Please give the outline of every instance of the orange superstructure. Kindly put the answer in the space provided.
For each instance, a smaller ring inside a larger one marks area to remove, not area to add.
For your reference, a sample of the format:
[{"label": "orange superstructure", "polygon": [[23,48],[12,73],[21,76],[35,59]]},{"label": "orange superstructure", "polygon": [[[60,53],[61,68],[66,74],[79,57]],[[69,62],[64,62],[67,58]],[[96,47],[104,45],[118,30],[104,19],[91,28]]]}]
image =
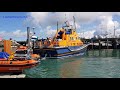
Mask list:
[{"label": "orange superstructure", "polygon": [[11,54],[12,53],[11,50],[11,40],[4,40],[4,52],[8,52],[6,53]]},{"label": "orange superstructure", "polygon": [[52,46],[59,46],[59,47],[63,46],[61,47],[65,46],[63,47],[70,46],[79,46],[83,45],[83,43],[80,38],[76,31],[72,29],[67,29],[67,32],[65,27],[64,29],[62,28],[58,30],[51,43],[52,44],[54,45]]}]

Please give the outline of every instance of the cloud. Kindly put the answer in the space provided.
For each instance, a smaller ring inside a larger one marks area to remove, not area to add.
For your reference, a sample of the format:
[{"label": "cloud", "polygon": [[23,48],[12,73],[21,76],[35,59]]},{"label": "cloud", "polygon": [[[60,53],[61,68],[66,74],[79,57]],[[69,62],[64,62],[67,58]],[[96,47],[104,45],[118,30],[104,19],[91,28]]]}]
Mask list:
[{"label": "cloud", "polygon": [[45,23],[48,27],[48,25],[56,25],[57,20],[61,25],[65,20],[73,21],[73,16],[75,16],[76,22],[77,23],[86,23],[91,22],[95,20],[101,16],[109,16],[116,15],[120,15],[120,13],[118,12],[53,12],[55,13],[51,12],[30,12],[29,15],[31,18],[28,19],[32,19],[32,22],[37,25],[37,24],[41,24],[40,23],[44,25]]},{"label": "cloud", "polygon": [[[119,22],[114,20],[113,17],[115,15],[119,15],[120,17],[120,12],[31,12],[27,14],[29,15],[29,16],[24,23],[24,25],[28,26],[29,24],[33,26],[37,27],[38,31],[37,30],[39,36],[49,37],[53,37],[56,32],[56,28],[57,22],[57,20],[59,24],[59,28],[63,26],[64,21],[68,20],[70,24],[74,25],[73,24],[73,16],[75,16],[76,22],[76,24],[77,30],[80,36],[82,36],[82,33],[80,33],[82,25],[80,24],[86,24],[86,27],[83,28],[86,29],[88,25],[92,23],[92,25],[96,27],[96,29],[93,28],[88,30],[88,29],[84,32],[84,36],[86,36],[86,38],[90,38],[94,36],[95,35],[100,35],[100,34],[104,36],[107,33],[111,35],[108,35],[112,37],[114,33],[114,25],[116,29],[116,35],[119,36],[120,32],[120,24]],[[7,36],[15,38],[22,38],[26,37],[26,32],[19,30],[15,30],[14,32],[0,31],[0,36],[4,37]],[[94,25],[97,20],[98,24],[96,26]]]},{"label": "cloud", "polygon": [[[94,34],[93,31],[90,36],[90,37],[96,35],[103,34],[103,35],[107,33],[111,33],[111,36],[114,32],[114,25],[116,29],[116,31],[120,30],[118,29],[120,25],[120,23],[117,21],[113,21],[113,16],[115,15],[119,15],[120,17],[120,12],[31,12],[27,14],[31,17],[28,18],[28,23],[32,24],[34,27],[34,25],[40,28],[42,27],[42,30],[44,30],[47,36],[48,35],[53,35],[53,33],[55,33],[54,27],[55,28],[57,24],[57,20],[59,24],[59,28],[60,27],[63,25],[64,21],[68,20],[70,23],[71,24],[73,25],[73,16],[75,16],[76,21],[76,25],[77,29],[81,29],[81,24],[86,24],[88,25],[95,22],[95,21],[99,22],[94,31]],[[90,29],[89,32],[91,32],[90,30],[92,29]],[[88,33],[88,32],[89,31],[85,32]]]},{"label": "cloud", "polygon": [[42,27],[46,28],[48,26],[54,26],[57,24],[57,20],[60,26],[61,25],[67,20],[71,22],[73,22],[73,16],[75,16],[77,26],[78,25],[80,25],[80,23],[87,23],[95,20],[98,15],[98,13],[94,12],[53,12],[55,13],[51,12],[30,12],[29,14],[30,18],[28,18],[29,20],[27,21],[30,21],[34,24],[32,25],[36,25],[37,26],[42,25]]},{"label": "cloud", "polygon": [[7,39],[12,38],[14,39],[19,38],[24,38],[24,40],[26,36],[27,38],[27,32],[26,31],[24,32],[20,30],[16,30],[16,31],[9,32],[5,31],[0,31],[0,35],[2,38],[7,37]]},{"label": "cloud", "polygon": [[46,29],[47,38],[48,37],[53,37],[55,35],[56,31],[57,30],[54,30],[50,27],[52,26],[48,26]]},{"label": "cloud", "polygon": [[27,37],[27,32],[25,31],[26,32],[22,32],[21,30],[17,30],[11,33],[16,37]]},{"label": "cloud", "polygon": [[0,31],[0,36],[3,37],[5,36],[6,32],[7,31]]},{"label": "cloud", "polygon": [[[112,37],[113,37],[114,33],[114,29],[115,29],[119,28],[120,24],[118,21],[113,21],[113,16],[100,16],[99,19],[100,19],[100,23],[97,27],[96,31],[95,31],[94,35],[98,35],[105,36],[106,34],[110,34],[107,36]],[[117,29],[117,31],[118,31],[118,30]]]},{"label": "cloud", "polygon": [[94,35],[94,34],[96,30],[89,30],[91,31],[87,31],[80,33],[78,33],[81,38],[84,38],[89,39],[95,36]]}]

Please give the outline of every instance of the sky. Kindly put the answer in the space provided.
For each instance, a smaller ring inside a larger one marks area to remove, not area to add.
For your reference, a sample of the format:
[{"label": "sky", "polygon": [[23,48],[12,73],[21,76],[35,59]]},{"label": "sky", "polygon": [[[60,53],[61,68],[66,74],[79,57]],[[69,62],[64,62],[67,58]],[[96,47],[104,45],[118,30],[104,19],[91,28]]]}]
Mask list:
[{"label": "sky", "polygon": [[106,34],[108,38],[109,37],[113,37],[114,35],[114,28],[115,30],[115,34],[118,38],[120,35],[120,12],[0,12],[0,38],[6,39],[10,39],[11,38],[14,40],[20,41],[22,40],[26,40],[27,31],[27,27],[31,27],[31,31],[34,31],[32,30],[33,26],[35,28],[34,30],[36,34],[39,38],[53,37],[56,32],[57,24],[57,20],[58,22],[58,27],[61,28],[65,21],[69,21],[70,24],[73,25],[73,17],[74,15],[75,19],[78,35],[79,33],[80,37],[91,38],[98,35],[102,37],[104,37]]}]

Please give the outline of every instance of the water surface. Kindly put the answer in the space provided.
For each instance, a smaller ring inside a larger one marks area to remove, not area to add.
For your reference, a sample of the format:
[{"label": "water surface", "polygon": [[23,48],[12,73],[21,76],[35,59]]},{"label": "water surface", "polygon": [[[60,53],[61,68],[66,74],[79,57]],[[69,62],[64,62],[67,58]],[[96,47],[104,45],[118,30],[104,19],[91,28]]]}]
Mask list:
[{"label": "water surface", "polygon": [[24,73],[26,74],[26,78],[120,78],[120,50],[107,49],[105,50],[93,50],[86,52],[86,54],[82,56],[73,57],[62,59],[51,59],[41,60],[41,61],[38,66],[34,67],[30,69],[25,70]]}]

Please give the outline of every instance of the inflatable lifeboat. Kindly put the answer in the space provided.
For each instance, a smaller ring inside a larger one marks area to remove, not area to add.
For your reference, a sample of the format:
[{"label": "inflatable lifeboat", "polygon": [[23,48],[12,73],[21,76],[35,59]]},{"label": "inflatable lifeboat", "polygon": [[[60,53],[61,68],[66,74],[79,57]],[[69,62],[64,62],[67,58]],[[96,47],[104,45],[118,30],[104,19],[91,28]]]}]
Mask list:
[{"label": "inflatable lifeboat", "polygon": [[5,73],[5,72],[9,73],[9,72],[13,73],[17,72],[21,72],[25,69],[34,67],[35,66],[39,63],[39,60],[29,59],[23,59],[25,60],[21,59],[23,60],[19,59],[21,60],[17,59],[12,59],[8,58],[10,57],[10,55],[4,52],[0,52],[0,73]]}]

